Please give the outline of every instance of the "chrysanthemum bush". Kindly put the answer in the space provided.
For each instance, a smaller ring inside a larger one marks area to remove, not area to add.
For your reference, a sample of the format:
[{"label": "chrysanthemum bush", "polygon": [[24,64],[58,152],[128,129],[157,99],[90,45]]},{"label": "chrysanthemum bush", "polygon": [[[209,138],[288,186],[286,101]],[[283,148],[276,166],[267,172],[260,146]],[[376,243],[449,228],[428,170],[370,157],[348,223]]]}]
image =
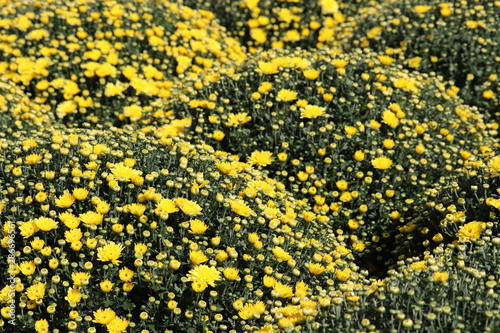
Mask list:
[{"label": "chrysanthemum bush", "polygon": [[[288,48],[292,47],[313,48],[322,46],[334,36],[334,28],[346,19],[341,10],[342,4],[335,0],[293,1],[278,1],[242,0],[232,1],[228,0],[218,1],[200,1],[188,0],[183,3],[193,8],[205,9],[214,12],[222,25],[226,27],[229,33],[247,47],[251,53],[259,52],[259,50],[271,48]],[[343,6],[352,8],[356,6]]]},{"label": "chrysanthemum bush", "polygon": [[6,1],[0,10],[0,69],[3,77],[12,81],[43,108],[49,109],[68,126],[79,126],[84,122],[121,124],[128,123],[148,123],[155,119],[169,117],[169,112],[163,108],[162,99],[172,94],[181,83],[176,78],[186,76],[204,76],[214,68],[218,70],[225,63],[231,63],[232,67],[246,57],[238,42],[226,35],[225,28],[216,23],[213,13],[203,10],[195,10],[173,1],[84,1],[76,2],[54,1],[47,2],[25,1]]},{"label": "chrysanthemum bush", "polygon": [[[183,141],[161,140],[117,128],[109,130],[61,130],[15,133],[16,140],[1,139],[2,185],[1,189],[2,247],[1,278],[15,277],[15,320],[17,329],[42,332],[47,324],[51,332],[100,332],[106,330],[112,332],[215,331],[236,329],[250,331],[265,325],[298,326],[310,327],[314,321],[310,315],[329,303],[332,295],[348,297],[339,285],[362,278],[353,262],[351,246],[344,243],[342,232],[332,230],[326,219],[317,218],[305,202],[294,198],[281,184],[236,158],[205,145],[192,145]],[[2,285],[2,329],[9,329],[10,285]],[[7,257],[12,230],[15,229],[14,260]],[[293,314],[277,315],[289,305],[295,306]]]},{"label": "chrysanthemum bush", "polygon": [[20,130],[24,129],[35,128],[53,123],[54,118],[50,111],[44,108],[39,104],[29,98],[23,91],[23,90],[14,83],[6,79],[2,78],[0,80],[0,125],[10,128],[16,128]]},{"label": "chrysanthemum bush", "polygon": [[406,256],[435,248],[438,244],[478,239],[488,228],[493,235],[498,235],[500,231],[498,217],[500,206],[498,177],[500,168],[500,158],[495,152],[497,147],[480,146],[479,151],[474,155],[464,152],[467,156],[467,160],[462,168],[458,170],[457,179],[441,189],[430,189],[427,194],[428,200],[419,210],[421,215],[402,228],[395,244],[395,250],[400,254]]},{"label": "chrysanthemum bush", "polygon": [[392,58],[407,68],[424,72],[435,72],[442,75],[448,80],[453,80],[460,90],[459,94],[469,104],[480,106],[498,117],[500,87],[497,82],[500,71],[498,52],[500,37],[500,24],[497,18],[500,14],[500,1],[494,1],[416,1],[387,1],[359,14],[348,17],[346,21],[336,27],[336,37],[330,43],[336,47],[340,41],[344,50],[360,47],[373,50]]},{"label": "chrysanthemum bush", "polygon": [[467,106],[456,95],[456,90],[439,77],[409,71],[381,56],[357,53],[330,55],[323,52],[316,53],[302,52],[275,53],[270,51],[247,61],[244,69],[198,89],[192,88],[180,99],[173,100],[172,108],[177,116],[192,118],[192,130],[185,135],[198,137],[219,148],[237,154],[253,165],[271,171],[272,176],[288,185],[298,198],[308,199],[319,216],[326,216],[333,228],[342,228],[366,243],[358,243],[359,251],[364,253],[380,247],[379,240],[388,236],[415,216],[413,208],[426,201],[425,190],[446,184],[455,177],[454,170],[464,164],[467,151],[477,150],[479,145],[494,141],[498,124],[488,122],[476,107]]},{"label": "chrysanthemum bush", "polygon": [[398,262],[396,267],[388,272],[388,277],[383,280],[372,281],[363,285],[363,291],[357,291],[359,298],[355,305],[345,306],[342,299],[334,299],[329,312],[320,312],[316,319],[327,332],[367,331],[372,332],[475,332],[496,332],[500,326],[500,309],[498,300],[500,288],[498,255],[500,248],[500,238],[492,234],[492,230],[487,228],[486,235],[453,245],[449,244],[441,244],[431,252],[427,252],[420,256]]}]

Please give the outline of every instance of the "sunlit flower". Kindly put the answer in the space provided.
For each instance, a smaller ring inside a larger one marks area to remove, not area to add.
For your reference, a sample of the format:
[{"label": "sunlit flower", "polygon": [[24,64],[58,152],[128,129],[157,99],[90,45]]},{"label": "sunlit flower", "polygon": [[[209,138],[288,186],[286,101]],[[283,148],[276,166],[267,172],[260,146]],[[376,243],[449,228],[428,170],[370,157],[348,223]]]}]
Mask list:
[{"label": "sunlit flower", "polygon": [[114,243],[115,242],[110,242],[103,246],[104,247],[99,247],[97,250],[97,256],[98,260],[105,262],[110,261],[114,264],[117,265],[122,262],[121,261],[117,259],[120,257],[124,247],[123,245]]},{"label": "sunlit flower", "polygon": [[274,160],[274,159],[271,152],[267,151],[253,151],[249,158],[249,162],[250,164],[260,166],[258,167],[270,165]]},{"label": "sunlit flower", "polygon": [[197,219],[195,219],[189,221],[190,225],[190,228],[189,233],[194,234],[198,234],[196,235],[203,234],[208,228],[208,227],[204,222]]},{"label": "sunlit flower", "polygon": [[220,273],[215,267],[211,267],[206,265],[199,265],[189,271],[187,275],[187,280],[193,283],[191,284],[196,284],[196,288],[195,292],[201,292],[209,286],[215,287],[215,282],[220,280]]},{"label": "sunlit flower", "polygon": [[382,170],[385,170],[391,167],[392,163],[392,160],[386,157],[378,157],[371,161],[374,168]]}]

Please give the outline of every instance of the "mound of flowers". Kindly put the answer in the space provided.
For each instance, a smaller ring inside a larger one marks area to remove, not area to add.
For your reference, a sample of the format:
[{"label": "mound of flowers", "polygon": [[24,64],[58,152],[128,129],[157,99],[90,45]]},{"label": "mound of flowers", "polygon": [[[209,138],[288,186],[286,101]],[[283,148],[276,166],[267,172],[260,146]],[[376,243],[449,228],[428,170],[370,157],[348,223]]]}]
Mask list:
[{"label": "mound of flowers", "polygon": [[344,50],[359,49],[371,49],[395,60],[406,68],[428,73],[434,72],[443,75],[447,80],[451,80],[460,90],[460,95],[468,104],[480,106],[498,118],[500,87],[497,81],[500,69],[497,51],[499,47],[500,25],[496,17],[500,16],[500,3],[496,1],[455,1],[451,2],[410,0],[412,1],[387,1],[351,16],[336,27],[335,38],[331,39],[331,44],[338,48],[339,41]]},{"label": "mound of flowers", "polygon": [[27,1],[7,1],[0,11],[0,71],[3,77],[12,81],[43,108],[51,110],[54,115],[68,126],[79,126],[84,122],[117,124],[138,122],[147,123],[153,119],[166,118],[170,115],[163,107],[162,100],[173,94],[178,83],[174,83],[174,78],[188,76],[202,77],[214,69],[219,70],[224,63],[229,63],[233,66],[247,57],[237,41],[227,36],[224,28],[217,24],[213,13],[203,10],[195,10],[173,1],[152,2],[108,1],[87,1],[79,2],[51,1],[47,3]]},{"label": "mound of flowers", "polygon": [[354,0],[282,1],[251,0],[225,1],[75,0],[26,1],[0,0],[0,255],[0,332],[72,333],[277,332],[500,332],[499,210],[500,206],[498,120],[498,1],[435,2]]},{"label": "mound of flowers", "polygon": [[[294,198],[280,183],[235,157],[206,145],[193,145],[183,141],[159,140],[127,130],[78,130],[74,129],[18,133],[15,140],[2,140],[2,198],[1,202],[2,234],[2,252],[7,252],[0,269],[11,276],[16,294],[10,295],[10,284],[2,288],[2,314],[9,314],[9,303],[12,298],[16,303],[16,321],[19,328],[31,330],[46,326],[51,330],[90,331],[107,327],[109,332],[123,332],[127,327],[140,332],[187,331],[194,328],[198,331],[219,330],[229,327],[241,327],[247,330],[275,322],[292,327],[301,323],[329,303],[329,291],[336,291],[343,297],[349,297],[348,291],[338,289],[341,283],[358,280],[357,268],[353,263],[352,248],[345,243],[341,231],[336,232],[312,211],[306,202]],[[296,311],[284,319],[274,312],[293,304]]]},{"label": "mound of flowers", "polygon": [[272,176],[287,185],[297,197],[309,201],[318,214],[328,217],[333,228],[341,228],[365,243],[358,243],[361,254],[370,252],[370,248],[382,249],[378,241],[389,236],[416,216],[413,209],[428,199],[424,194],[429,189],[445,185],[455,178],[454,170],[464,165],[465,161],[482,145],[494,142],[498,127],[498,123],[489,123],[476,107],[467,106],[456,95],[456,88],[443,83],[439,77],[411,72],[392,62],[392,58],[375,54],[331,54],[320,52],[316,54],[304,51],[275,53],[270,51],[247,61],[241,72],[223,76],[219,80],[191,90],[179,99],[173,100],[172,109],[177,116],[192,118],[192,129],[184,134],[205,140],[215,147],[237,154],[253,165],[271,171]]}]

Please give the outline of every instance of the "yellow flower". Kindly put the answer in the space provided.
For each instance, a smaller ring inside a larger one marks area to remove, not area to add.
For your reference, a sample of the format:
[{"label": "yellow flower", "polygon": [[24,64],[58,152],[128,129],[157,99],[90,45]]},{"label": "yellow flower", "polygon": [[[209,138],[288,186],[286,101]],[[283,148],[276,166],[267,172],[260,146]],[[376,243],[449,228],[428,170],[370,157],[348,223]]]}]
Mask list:
[{"label": "yellow flower", "polygon": [[87,198],[89,192],[87,189],[81,188],[75,188],[72,193],[75,199],[79,200],[83,200]]},{"label": "yellow flower", "polygon": [[256,71],[263,74],[269,74],[267,75],[279,73],[278,72],[278,68],[276,65],[271,62],[258,61],[258,68]]},{"label": "yellow flower", "polygon": [[121,261],[117,259],[121,256],[121,252],[122,252],[124,248],[123,245],[114,243],[115,242],[110,242],[104,246],[97,249],[97,254],[98,260],[105,262],[110,261],[114,264],[117,265],[122,262]]},{"label": "yellow flower", "polygon": [[215,282],[220,280],[220,273],[215,267],[211,267],[206,265],[199,265],[189,271],[187,275],[187,281],[190,281],[196,288],[195,292],[200,292],[206,289],[209,285],[215,288]]},{"label": "yellow flower", "polygon": [[275,297],[286,298],[292,297],[294,296],[293,289],[292,287],[285,285],[278,281],[277,280],[273,287],[273,293],[277,296]]},{"label": "yellow flower", "polygon": [[224,132],[219,130],[215,130],[213,133],[213,137],[216,141],[220,141],[224,139],[225,135],[225,133]]},{"label": "yellow flower", "polygon": [[65,213],[60,213],[58,217],[65,225],[67,227],[70,229],[73,229],[78,227],[81,221],[78,217],[74,216],[72,213],[68,212],[63,212]]},{"label": "yellow flower", "polygon": [[484,222],[474,221],[466,224],[460,227],[456,235],[459,239],[459,241],[462,241],[469,242],[471,238],[476,239],[480,237],[482,231],[486,228],[486,223]]},{"label": "yellow flower", "polygon": [[104,292],[110,292],[112,289],[113,288],[113,284],[110,280],[106,279],[106,280],[101,282],[100,285],[100,289]]},{"label": "yellow flower", "polygon": [[65,193],[55,200],[55,204],[60,208],[69,208],[74,202],[76,198],[71,194],[69,193]]},{"label": "yellow flower", "polygon": [[133,122],[139,120],[143,115],[142,109],[140,106],[136,105],[134,105],[130,106],[124,107],[124,113],[123,111],[124,116],[128,118]]},{"label": "yellow flower", "polygon": [[386,55],[381,55],[383,56],[379,56],[379,60],[381,63],[382,64],[386,66],[391,65],[395,60],[395,59],[391,57]]},{"label": "yellow flower", "polygon": [[189,221],[190,225],[190,228],[189,233],[194,234],[198,234],[196,235],[203,234],[208,228],[208,227],[204,222],[197,219],[195,219]]},{"label": "yellow flower", "polygon": [[136,243],[134,246],[134,252],[138,254],[144,255],[147,251],[148,249],[147,245],[146,245],[142,243]]},{"label": "yellow flower", "polygon": [[274,159],[271,152],[267,151],[254,151],[249,158],[249,163],[252,165],[256,165],[260,167],[270,165],[274,160]]},{"label": "yellow flower", "polygon": [[295,296],[298,297],[306,297],[309,287],[305,282],[301,281],[300,281],[296,283],[295,288]]},{"label": "yellow flower", "polygon": [[135,272],[131,270],[126,267],[123,267],[119,272],[119,276],[120,280],[126,282],[130,282],[132,279],[135,273]]},{"label": "yellow flower", "polygon": [[237,199],[239,200],[230,200],[229,202],[232,212],[233,212],[241,216],[247,217],[255,215],[255,212],[242,200]]},{"label": "yellow flower", "polygon": [[345,129],[346,134],[351,135],[355,135],[357,131],[357,128],[353,126],[344,126],[344,131]]},{"label": "yellow flower", "polygon": [[93,322],[105,325],[109,324],[112,320],[116,318],[116,314],[112,309],[108,308],[104,309],[97,309],[99,310],[93,312],[94,316],[94,318]]},{"label": "yellow flower", "polygon": [[225,278],[228,280],[232,281],[238,279],[239,275],[239,270],[235,268],[230,267],[226,267],[223,273]]},{"label": "yellow flower", "polygon": [[320,73],[321,72],[315,69],[306,69],[308,70],[304,70],[303,73],[306,78],[306,79],[310,80],[314,80],[318,78]]},{"label": "yellow flower", "polygon": [[31,300],[38,300],[42,299],[45,295],[45,289],[46,285],[45,283],[35,282],[34,284],[27,288],[26,293],[27,297]]},{"label": "yellow flower", "polygon": [[277,99],[280,101],[286,102],[290,101],[295,100],[297,99],[297,95],[298,93],[294,91],[286,89],[282,89],[278,92],[277,97]]},{"label": "yellow flower", "polygon": [[255,315],[259,315],[265,312],[266,304],[261,301],[259,301],[254,304],[248,303],[247,303],[239,309],[238,315],[243,319],[246,320],[253,318]]},{"label": "yellow flower", "polygon": [[41,160],[42,160],[42,156],[38,154],[31,154],[27,156],[25,158],[28,164],[33,165],[37,163]]},{"label": "yellow flower", "polygon": [[98,225],[102,223],[103,219],[103,215],[93,211],[88,211],[88,212],[81,214],[79,214],[79,217],[82,223],[89,225]]},{"label": "yellow flower", "polygon": [[47,320],[45,319],[40,319],[35,322],[35,329],[37,333],[48,333],[49,331],[49,324]]},{"label": "yellow flower", "polygon": [[90,278],[91,277],[89,273],[85,272],[73,272],[71,275],[73,282],[74,285],[77,286],[82,286],[88,284],[88,281]]},{"label": "yellow flower", "polygon": [[391,167],[392,163],[392,160],[386,157],[378,157],[371,161],[374,168],[382,170],[385,170]]},{"label": "yellow flower", "polygon": [[58,222],[53,220],[54,219],[43,217],[33,220],[33,221],[40,230],[45,231],[49,231],[54,229],[57,228],[58,224]]},{"label": "yellow flower", "polygon": [[434,276],[433,276],[435,281],[438,282],[443,283],[447,281],[449,277],[449,273],[447,272],[434,272]]},{"label": "yellow flower", "polygon": [[415,69],[419,67],[420,67],[421,61],[422,61],[422,57],[414,57],[408,60],[408,66]]},{"label": "yellow flower", "polygon": [[348,182],[344,180],[339,180],[341,181],[337,181],[336,184],[337,188],[341,191],[345,191],[347,188],[349,184]]},{"label": "yellow flower", "polygon": [[396,114],[391,111],[387,110],[385,110],[382,115],[382,122],[388,125],[392,128],[396,128],[399,124],[399,119],[396,115]]},{"label": "yellow flower", "polygon": [[318,263],[309,263],[309,272],[314,275],[318,275],[324,272],[326,269],[322,264]]},{"label": "yellow flower", "polygon": [[190,251],[189,257],[191,262],[196,265],[208,261],[208,257],[200,250],[195,250],[197,251]]},{"label": "yellow flower", "polygon": [[230,113],[228,117],[228,121],[226,122],[226,126],[237,126],[248,122],[252,119],[251,116],[248,116],[248,113],[244,112],[243,113],[239,113],[235,114],[234,113]]},{"label": "yellow flower", "polygon": [[171,213],[177,212],[179,210],[178,209],[174,201],[170,199],[162,199],[156,204],[155,213],[155,214],[161,217]]},{"label": "yellow flower", "polygon": [[82,231],[78,228],[74,228],[76,229],[73,229],[65,231],[64,236],[65,234],[65,240],[70,243],[80,241],[83,236],[83,235]]},{"label": "yellow flower", "polygon": [[482,97],[488,99],[492,99],[495,95],[494,91],[492,90],[487,90],[483,92]]},{"label": "yellow flower", "polygon": [[361,150],[357,150],[354,154],[354,158],[355,160],[360,162],[364,160],[365,156],[365,155]]},{"label": "yellow flower", "polygon": [[314,105],[306,105],[301,111],[301,118],[306,118],[311,119],[319,117],[324,115],[325,113],[325,108],[323,107],[318,106]]},{"label": "yellow flower", "polygon": [[343,269],[345,270],[336,270],[336,278],[340,280],[341,281],[345,281],[350,277],[352,270],[348,268]]},{"label": "yellow flower", "polygon": [[27,275],[25,276],[31,275],[35,272],[36,266],[34,262],[35,261],[24,261],[20,263],[19,267],[21,271],[22,274]]},{"label": "yellow flower", "polygon": [[414,11],[420,14],[423,14],[427,12],[433,8],[430,6],[422,5],[418,5],[413,8]]},{"label": "yellow flower", "polygon": [[[259,44],[264,44],[267,40],[267,35],[265,30],[260,28],[253,28],[251,29],[250,30],[250,34],[251,38],[257,42]],[[269,68],[265,67],[265,69],[261,69],[264,74],[273,74],[272,72],[272,68]],[[268,72],[264,71],[269,71],[269,73]],[[260,70],[260,65],[259,68]]]},{"label": "yellow flower", "polygon": [[114,319],[109,322],[106,326],[108,330],[109,333],[122,333],[126,332],[129,325],[129,321],[126,320],[119,317],[115,317]]},{"label": "yellow flower", "polygon": [[135,176],[140,176],[140,171],[134,169],[128,166],[127,166],[122,162],[113,165],[110,169],[115,178],[119,181],[129,181]]},{"label": "yellow flower", "polygon": [[280,259],[286,262],[287,261],[293,258],[292,257],[292,256],[282,248],[277,246],[273,248],[272,251],[274,255],[277,259]]},{"label": "yellow flower", "polygon": [[180,208],[186,215],[192,216],[196,216],[200,214],[202,210],[201,206],[199,206],[196,202],[183,198],[176,198],[175,201],[176,206]]},{"label": "yellow flower", "polygon": [[80,290],[75,288],[70,287],[68,290],[67,295],[65,298],[68,302],[72,303],[76,303],[80,302],[83,295],[80,291]]}]

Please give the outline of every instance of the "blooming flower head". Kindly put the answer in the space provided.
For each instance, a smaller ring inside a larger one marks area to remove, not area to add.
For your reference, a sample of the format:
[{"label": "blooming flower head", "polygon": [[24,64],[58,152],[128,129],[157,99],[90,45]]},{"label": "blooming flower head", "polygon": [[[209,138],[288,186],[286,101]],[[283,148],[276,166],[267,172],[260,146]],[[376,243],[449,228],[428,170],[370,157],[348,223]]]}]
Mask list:
[{"label": "blooming flower head", "polygon": [[301,118],[306,118],[311,119],[319,117],[324,115],[325,113],[325,108],[323,107],[318,106],[314,105],[306,105],[301,111]]},{"label": "blooming flower head", "polygon": [[260,301],[257,302],[253,304],[251,303],[246,303],[245,305],[241,307],[238,313],[239,317],[245,320],[250,319],[254,317],[254,315],[259,315],[265,312],[265,310],[266,306],[264,302]]},{"label": "blooming flower head", "polygon": [[119,272],[119,276],[120,280],[126,282],[130,282],[132,279],[135,273],[135,272],[126,267],[123,267]]},{"label": "blooming flower head", "polygon": [[208,257],[200,250],[195,250],[197,251],[190,251],[189,257],[191,262],[196,265],[208,261]]},{"label": "blooming flower head", "polygon": [[278,100],[284,102],[292,101],[296,99],[297,99],[297,92],[287,89],[283,89],[278,92],[277,97]]},{"label": "blooming flower head", "polygon": [[267,151],[254,151],[249,158],[249,163],[252,165],[256,165],[260,167],[270,165],[274,160],[274,159],[271,152]]},{"label": "blooming flower head", "polygon": [[42,299],[45,295],[46,284],[44,283],[37,282],[27,288],[26,293],[26,294],[30,300],[38,300]]},{"label": "blooming flower head", "polygon": [[37,333],[48,333],[49,331],[49,324],[47,320],[45,319],[40,319],[35,322],[35,329]]},{"label": "blooming flower head", "polygon": [[248,217],[252,215],[255,215],[255,212],[242,200],[230,200],[229,203],[232,211],[237,214],[241,216]]},{"label": "blooming flower head", "polygon": [[60,208],[69,208],[75,201],[75,197],[70,193],[66,193],[64,194],[63,194],[58,198],[55,201],[56,206],[57,206]]},{"label": "blooming flower head", "polygon": [[116,314],[112,309],[108,308],[104,309],[99,309],[92,314],[94,314],[94,318],[93,322],[94,322],[105,325],[109,324],[112,320],[116,318]]},{"label": "blooming flower head", "polygon": [[204,289],[199,292],[204,290],[209,285],[215,288],[215,282],[220,281],[221,277],[220,278],[220,273],[215,267],[211,267],[206,265],[199,265],[189,271],[187,275],[187,280],[193,283],[196,283]]},{"label": "blooming flower head", "polygon": [[86,272],[73,272],[71,275],[73,282],[74,285],[76,286],[80,286],[88,284],[85,281],[89,282],[88,281],[90,278],[90,274]]},{"label": "blooming flower head", "polygon": [[386,124],[392,128],[396,128],[399,124],[399,119],[395,113],[389,110],[385,110],[382,115],[382,122]]},{"label": "blooming flower head", "polygon": [[260,73],[269,75],[278,73],[278,67],[274,64],[271,62],[258,61],[258,68],[257,72],[261,72]]},{"label": "blooming flower head", "polygon": [[230,113],[228,119],[228,120],[226,123],[227,126],[237,126],[248,122],[252,119],[251,116],[248,116],[248,113],[244,112],[246,113],[236,113],[238,114]]},{"label": "blooming flower head", "polygon": [[382,170],[385,170],[391,167],[392,163],[392,160],[386,157],[378,157],[371,161],[374,168]]},{"label": "blooming flower head", "polygon": [[126,332],[129,325],[129,321],[126,320],[119,317],[115,317],[114,319],[109,322],[106,326],[108,330],[109,333],[122,333]]},{"label": "blooming flower head", "polygon": [[49,231],[53,229],[57,228],[58,222],[57,222],[50,218],[42,217],[34,220],[33,221],[40,230],[45,231]]},{"label": "blooming flower head", "polygon": [[67,295],[65,298],[68,302],[72,303],[76,303],[80,302],[83,295],[79,289],[70,287],[68,290]]},{"label": "blooming flower head", "polygon": [[102,223],[103,219],[103,215],[93,211],[88,211],[88,212],[80,214],[79,215],[80,220],[85,224],[90,225],[98,225]]},{"label": "blooming flower head", "polygon": [[114,264],[117,265],[122,262],[121,261],[117,259],[119,258],[124,248],[122,244],[117,244],[113,242],[110,242],[104,246],[97,249],[97,254],[98,260],[105,262],[110,261]]},{"label": "blooming flower head", "polygon": [[434,276],[433,276],[435,281],[443,283],[447,281],[449,277],[449,273],[447,272],[434,272]]},{"label": "blooming flower head", "polygon": [[173,213],[178,211],[178,208],[173,200],[169,199],[161,199],[157,204],[156,203],[155,214],[161,217],[162,215],[165,216],[168,214]]},{"label": "blooming flower head", "polygon": [[135,176],[140,176],[140,171],[134,169],[128,166],[127,166],[122,162],[114,164],[111,168],[111,171],[115,178],[119,181],[129,181]]},{"label": "blooming flower head", "polygon": [[471,238],[476,239],[480,237],[482,231],[486,228],[486,223],[484,222],[474,221],[466,224],[460,227],[456,235],[461,241],[469,242]]},{"label": "blooming flower head", "polygon": [[239,270],[235,268],[231,267],[227,267],[224,271],[223,274],[226,279],[232,281],[238,279],[239,275]]},{"label": "blooming flower head", "polygon": [[199,206],[196,202],[183,198],[176,198],[175,200],[175,204],[187,215],[192,216],[196,216],[200,214],[202,210],[201,206]]},{"label": "blooming flower head", "polygon": [[189,221],[190,225],[189,233],[194,234],[198,234],[196,235],[203,234],[208,228],[208,227],[204,222],[197,219],[195,219]]}]

